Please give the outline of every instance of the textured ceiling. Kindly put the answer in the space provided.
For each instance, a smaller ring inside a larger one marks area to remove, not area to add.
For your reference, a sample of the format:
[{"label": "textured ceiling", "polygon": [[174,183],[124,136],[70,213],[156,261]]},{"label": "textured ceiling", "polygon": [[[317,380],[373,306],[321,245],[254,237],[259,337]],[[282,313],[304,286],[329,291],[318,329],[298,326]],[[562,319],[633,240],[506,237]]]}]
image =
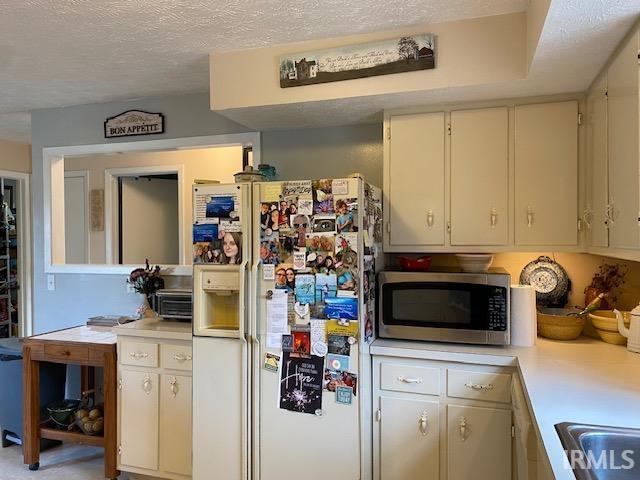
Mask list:
[{"label": "textured ceiling", "polygon": [[119,0],[0,0],[0,138],[29,139],[27,112],[34,109],[122,100],[148,96],[208,91],[208,54],[213,51],[226,51],[319,38],[347,35],[394,28],[419,23],[436,23],[526,10],[527,0],[272,0],[233,0],[229,1],[177,0],[151,0],[141,1]]}]

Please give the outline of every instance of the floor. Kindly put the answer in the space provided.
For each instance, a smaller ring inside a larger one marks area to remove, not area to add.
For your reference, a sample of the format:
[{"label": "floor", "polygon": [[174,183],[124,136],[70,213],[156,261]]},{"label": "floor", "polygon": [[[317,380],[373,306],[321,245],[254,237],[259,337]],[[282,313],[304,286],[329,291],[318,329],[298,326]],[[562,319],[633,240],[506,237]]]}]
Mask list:
[{"label": "floor", "polygon": [[[57,447],[51,448],[41,453],[40,458],[40,470],[31,472],[23,463],[21,447],[16,445],[0,449],[0,479],[5,480],[104,480],[103,453],[102,448],[72,444],[64,444]],[[131,480],[123,473],[118,479],[122,480]]]}]

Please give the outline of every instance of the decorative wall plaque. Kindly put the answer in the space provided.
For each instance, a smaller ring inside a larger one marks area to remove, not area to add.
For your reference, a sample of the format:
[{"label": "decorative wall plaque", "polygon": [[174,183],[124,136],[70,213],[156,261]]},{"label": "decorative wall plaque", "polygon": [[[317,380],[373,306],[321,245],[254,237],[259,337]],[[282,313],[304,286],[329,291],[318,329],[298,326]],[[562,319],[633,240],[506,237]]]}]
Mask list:
[{"label": "decorative wall plaque", "polygon": [[361,78],[435,68],[435,38],[431,33],[399,38],[322,50],[291,54],[280,57],[280,86],[283,88]]},{"label": "decorative wall plaque", "polygon": [[104,130],[105,138],[129,136],[157,134],[164,133],[164,116],[160,113],[152,113],[139,110],[130,110],[109,118],[104,122]]},{"label": "decorative wall plaque", "polygon": [[92,189],[90,192],[90,223],[91,231],[99,232],[104,231],[104,189]]}]

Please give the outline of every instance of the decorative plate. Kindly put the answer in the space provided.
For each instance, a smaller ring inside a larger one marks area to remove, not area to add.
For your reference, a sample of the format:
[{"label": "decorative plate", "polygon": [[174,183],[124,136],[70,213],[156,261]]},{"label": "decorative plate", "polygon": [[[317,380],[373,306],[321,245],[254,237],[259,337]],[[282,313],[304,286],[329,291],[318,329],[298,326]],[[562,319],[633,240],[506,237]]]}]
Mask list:
[{"label": "decorative plate", "polygon": [[567,302],[569,293],[571,286],[571,282],[564,268],[559,264],[547,256],[540,256],[539,258],[531,262],[525,266],[520,275],[520,284],[529,285],[533,286],[536,291],[536,298],[538,306],[549,307],[564,307]]}]

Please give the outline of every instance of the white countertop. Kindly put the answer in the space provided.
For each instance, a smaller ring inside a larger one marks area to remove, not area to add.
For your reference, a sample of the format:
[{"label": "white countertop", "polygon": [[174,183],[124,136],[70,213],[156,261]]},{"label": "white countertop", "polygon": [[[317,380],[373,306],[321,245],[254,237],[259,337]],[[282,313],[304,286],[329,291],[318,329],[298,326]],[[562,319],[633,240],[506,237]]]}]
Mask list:
[{"label": "white countertop", "polygon": [[521,375],[538,436],[542,441],[555,476],[557,480],[574,480],[573,471],[564,468],[564,450],[555,429],[557,423],[568,422],[640,428],[640,355],[628,352],[625,347],[611,345],[595,339],[583,337],[575,341],[555,341],[538,338],[536,347],[497,347],[386,340],[376,340],[371,346],[371,353],[376,354],[470,363],[517,367]]},{"label": "white countertop", "polygon": [[120,335],[160,338],[166,339],[185,340],[192,341],[192,324],[189,322],[180,322],[164,320],[159,317],[152,317],[131,322],[126,324],[113,327],[113,332]]},{"label": "white countertop", "polygon": [[85,325],[36,335],[28,338],[36,340],[60,341],[67,342],[102,344],[116,344],[116,338],[110,327],[86,326]]}]

